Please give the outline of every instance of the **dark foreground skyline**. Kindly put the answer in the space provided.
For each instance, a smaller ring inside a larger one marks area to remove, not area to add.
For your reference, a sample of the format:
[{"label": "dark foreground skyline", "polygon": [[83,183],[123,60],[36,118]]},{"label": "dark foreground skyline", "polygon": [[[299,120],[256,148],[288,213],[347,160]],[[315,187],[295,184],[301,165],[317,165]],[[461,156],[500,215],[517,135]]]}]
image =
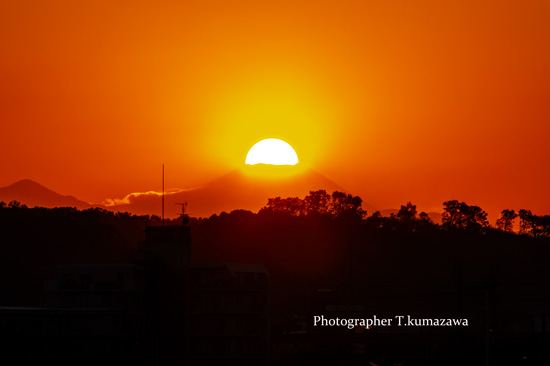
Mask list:
[{"label": "dark foreground skyline", "polygon": [[[240,210],[200,220],[193,220],[183,229],[180,221],[167,221],[163,227],[158,219],[112,213],[97,209],[80,211],[69,208],[46,209],[2,206],[0,223],[3,235],[1,312],[2,337],[19,356],[21,350],[41,346],[24,356],[62,364],[88,357],[90,362],[118,363],[131,359],[140,364],[165,364],[158,360],[179,359],[190,364],[245,364],[300,365],[306,363],[357,365],[372,363],[379,365],[457,365],[465,363],[483,365],[544,365],[548,360],[548,321],[550,274],[546,259],[550,253],[548,234],[535,228],[516,234],[486,226],[477,208],[449,200],[446,222],[439,226],[415,211],[414,205],[406,205],[393,217],[370,216],[363,219],[353,196],[337,195],[339,211],[323,212],[322,196],[313,194],[307,201],[318,210],[295,216],[287,209],[301,207],[293,201],[271,200],[259,214]],[[315,315],[333,319],[388,318],[407,316],[417,319],[467,319],[468,327],[407,326],[341,327],[314,327]],[[185,280],[178,280],[168,267],[190,272],[200,286],[185,300]],[[87,319],[96,319],[96,327],[90,328]],[[128,278],[135,278],[135,286],[128,288]],[[59,321],[60,328],[43,328]],[[142,310],[136,312],[135,304],[144,304]],[[195,307],[194,313],[185,309],[193,303]],[[268,287],[250,288],[255,283]],[[259,278],[268,273],[268,282]],[[95,356],[87,356],[91,346]],[[235,318],[237,308],[243,315]],[[64,348],[65,343],[79,346]],[[116,320],[118,328],[109,327]],[[242,312],[248,305],[250,313]]]}]

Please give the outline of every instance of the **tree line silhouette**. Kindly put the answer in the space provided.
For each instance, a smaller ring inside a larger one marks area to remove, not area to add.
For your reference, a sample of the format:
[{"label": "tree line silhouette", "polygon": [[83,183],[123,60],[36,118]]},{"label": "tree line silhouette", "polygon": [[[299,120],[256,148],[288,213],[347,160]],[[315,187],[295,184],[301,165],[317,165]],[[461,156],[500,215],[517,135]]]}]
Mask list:
[{"label": "tree line silhouette", "polygon": [[296,216],[313,215],[329,215],[335,217],[363,218],[367,214],[362,208],[362,198],[334,190],[332,195],[323,190],[316,191],[312,191],[303,199],[296,197],[280,198],[282,197],[269,198],[267,205],[260,209],[259,213],[265,212],[287,214]]},{"label": "tree line silhouette", "polygon": [[[304,198],[294,197],[279,197],[269,198],[267,204],[259,210],[258,215],[286,215],[302,217],[324,216],[341,220],[362,221],[379,228],[388,227],[403,229],[415,230],[420,227],[424,227],[482,232],[492,229],[513,233],[515,220],[519,217],[519,227],[518,234],[529,235],[535,237],[550,237],[550,215],[534,215],[531,210],[522,209],[518,211],[506,209],[502,211],[494,226],[490,225],[485,211],[478,206],[466,204],[457,200],[451,200],[443,202],[443,210],[441,224],[434,223],[427,212],[418,212],[415,205],[410,202],[401,206],[398,212],[385,217],[377,210],[369,216],[362,206],[362,198],[347,193],[336,191],[330,194],[323,190],[311,191]],[[115,213],[99,208],[94,208],[82,211],[102,216],[106,220],[117,218],[121,221],[134,220],[142,225],[161,225],[161,218],[156,215],[133,215],[129,213]],[[8,203],[0,202],[0,210],[30,209],[25,205],[15,200]],[[165,219],[165,224],[172,225],[181,224],[181,219]],[[191,223],[195,225],[204,222],[207,218],[191,218]],[[39,208],[41,213],[48,212],[46,208]],[[78,211],[72,207],[66,210]],[[59,208],[49,210],[59,210]]]},{"label": "tree line silhouette", "polygon": [[[330,194],[323,190],[309,192],[306,197],[270,198],[265,206],[256,213],[240,209],[206,218],[191,218],[190,223],[193,240],[193,256],[198,261],[245,262],[266,264],[271,272],[282,277],[301,271],[311,278],[320,273],[338,272],[337,268],[345,267],[351,249],[354,255],[372,256],[375,252],[384,260],[393,256],[397,249],[401,252],[412,250],[411,257],[426,253],[435,252],[442,242],[446,242],[452,256],[472,256],[483,247],[491,257],[500,258],[505,242],[511,252],[521,248],[534,248],[535,243],[547,242],[550,237],[550,216],[535,215],[529,210],[503,210],[495,225],[491,226],[487,219],[487,213],[479,207],[454,200],[443,202],[442,223],[435,223],[426,212],[418,212],[416,205],[408,202],[395,213],[385,217],[378,211],[369,215],[363,210],[361,197],[337,191]],[[0,285],[4,290],[0,295],[0,303],[30,303],[42,292],[43,280],[51,278],[55,265],[75,263],[110,263],[128,260],[130,254],[139,250],[146,225],[163,225],[161,218],[155,215],[134,215],[127,213],[116,213],[98,208],[79,210],[75,208],[30,208],[16,201],[8,203],[0,202],[0,233],[2,240],[0,251],[0,265],[5,273],[18,273],[17,280],[5,275],[0,280]],[[181,225],[181,219],[166,219],[164,225]],[[460,241],[465,239],[477,246],[467,247]],[[514,226],[515,219],[519,219],[519,225]],[[406,243],[416,243],[409,247]]]},{"label": "tree line silhouette", "polygon": [[259,214],[283,214],[295,216],[324,215],[336,218],[358,219],[373,223],[379,227],[391,225],[404,224],[408,225],[399,225],[400,228],[414,230],[418,226],[424,226],[431,225],[432,228],[438,226],[445,229],[462,230],[483,232],[492,228],[508,232],[514,232],[514,220],[519,217],[519,233],[534,236],[550,236],[550,215],[535,215],[529,210],[521,209],[518,214],[513,210],[502,210],[501,215],[496,221],[495,225],[491,227],[487,218],[487,212],[479,207],[454,200],[444,201],[443,206],[442,220],[441,225],[435,224],[426,212],[418,212],[415,205],[409,202],[401,207],[397,214],[392,214],[386,219],[377,211],[367,218],[367,212],[362,209],[362,198],[337,191],[330,194],[323,190],[311,191],[305,198],[291,197],[284,198],[278,197],[268,199],[267,205],[260,209]]}]

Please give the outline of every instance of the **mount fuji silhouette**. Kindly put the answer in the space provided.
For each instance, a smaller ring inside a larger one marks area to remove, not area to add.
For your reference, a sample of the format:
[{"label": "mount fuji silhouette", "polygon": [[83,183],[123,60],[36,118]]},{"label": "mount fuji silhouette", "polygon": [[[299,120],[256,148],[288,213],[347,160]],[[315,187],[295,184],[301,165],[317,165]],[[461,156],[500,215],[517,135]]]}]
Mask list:
[{"label": "mount fuji silhouette", "polygon": [[[239,170],[235,170],[203,186],[190,190],[186,190],[174,193],[165,194],[165,216],[169,218],[176,217],[180,210],[176,203],[188,202],[187,210],[190,215],[196,217],[206,217],[223,212],[228,212],[238,209],[257,211],[262,207],[266,205],[269,198],[278,197],[304,197],[311,191],[323,189],[330,194],[334,191],[346,192],[346,190],[313,169],[309,169],[293,175],[284,175],[285,170],[289,167],[269,166],[271,170],[279,170],[283,173],[281,177],[264,178]],[[127,202],[106,208],[115,211],[126,211],[138,214],[161,214],[161,198],[156,194],[141,194],[128,197]],[[373,207],[364,203],[363,208],[370,212],[374,211]],[[267,168],[260,166],[247,167],[252,171]]]},{"label": "mount fuji silhouette", "polygon": [[[194,217],[209,217],[214,214],[241,209],[253,211],[257,211],[267,204],[269,198],[280,197],[297,197],[304,198],[311,191],[323,189],[330,194],[335,191],[348,192],[343,188],[328,178],[312,169],[308,169],[295,174],[287,174],[289,167],[273,166],[249,166],[246,171],[237,169],[213,181],[197,188],[165,193],[165,218],[175,218],[182,210],[176,203],[187,202],[187,213]],[[31,207],[37,206],[44,207],[75,207],[79,209],[87,209],[93,207],[98,207],[117,212],[128,212],[139,215],[161,215],[161,197],[159,192],[136,192],[119,199],[107,199],[103,204],[91,204],[80,200],[72,196],[59,194],[29,179],[25,179],[0,189],[0,201],[8,203],[14,200]],[[253,173],[267,169],[275,173],[273,177],[267,178]],[[374,208],[363,201],[363,208],[370,213],[375,212]]]}]

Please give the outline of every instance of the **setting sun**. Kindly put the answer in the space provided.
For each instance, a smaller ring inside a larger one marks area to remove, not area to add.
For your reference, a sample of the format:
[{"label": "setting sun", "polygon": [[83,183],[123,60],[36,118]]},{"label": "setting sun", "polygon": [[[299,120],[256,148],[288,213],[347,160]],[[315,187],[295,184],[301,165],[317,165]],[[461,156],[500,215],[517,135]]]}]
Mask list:
[{"label": "setting sun", "polygon": [[269,138],[271,139],[265,139],[255,144],[249,151],[244,164],[253,165],[259,164],[280,165],[295,165],[299,162],[298,157],[294,149],[287,143],[279,139]]}]

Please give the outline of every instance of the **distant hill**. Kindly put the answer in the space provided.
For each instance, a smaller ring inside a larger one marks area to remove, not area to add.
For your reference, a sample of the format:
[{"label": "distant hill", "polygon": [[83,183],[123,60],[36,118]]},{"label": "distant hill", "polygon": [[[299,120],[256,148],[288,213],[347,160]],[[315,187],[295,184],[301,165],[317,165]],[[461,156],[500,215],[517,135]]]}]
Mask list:
[{"label": "distant hill", "polygon": [[15,200],[30,207],[38,206],[51,208],[54,207],[75,207],[79,209],[86,209],[93,206],[72,196],[59,194],[29,179],[24,179],[6,187],[0,188],[0,201],[8,203]]},{"label": "distant hill", "polygon": [[[313,169],[308,169],[301,173],[280,178],[261,178],[257,176],[248,174],[240,170],[235,170],[201,187],[176,193],[165,195],[165,217],[175,217],[180,209],[175,204],[179,202],[188,202],[188,214],[197,217],[207,217],[224,211],[229,212],[236,209],[241,209],[257,211],[267,203],[268,198],[277,197],[305,197],[309,191],[323,189],[330,193],[334,191],[341,191],[346,192],[346,190]],[[128,211],[137,214],[161,214],[161,199],[158,195],[150,194],[129,196],[129,202],[107,208],[111,210]],[[376,211],[373,207],[363,202],[363,207],[370,213]],[[271,167],[268,169],[286,169],[283,167]],[[251,168],[249,169],[265,169],[265,167]]]}]

